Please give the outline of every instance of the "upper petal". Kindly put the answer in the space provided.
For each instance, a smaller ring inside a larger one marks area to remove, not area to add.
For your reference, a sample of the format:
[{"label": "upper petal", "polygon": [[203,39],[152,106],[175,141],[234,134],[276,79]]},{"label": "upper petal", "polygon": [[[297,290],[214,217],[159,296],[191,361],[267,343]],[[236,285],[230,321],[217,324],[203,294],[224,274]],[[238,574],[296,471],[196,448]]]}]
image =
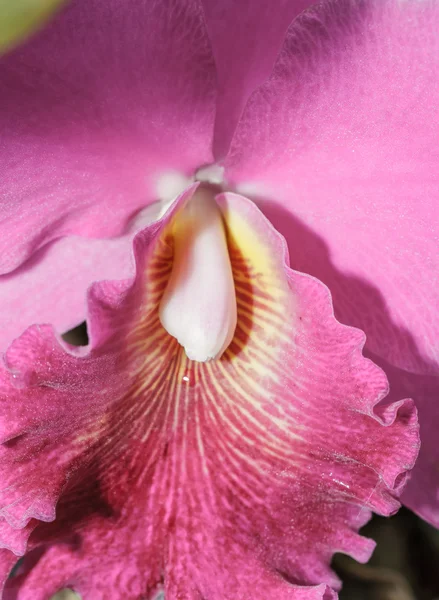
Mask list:
[{"label": "upper petal", "polygon": [[339,583],[327,566],[332,553],[339,549],[365,561],[374,546],[355,532],[369,517],[370,508],[385,515],[396,510],[402,482],[416,455],[417,437],[412,404],[404,401],[374,409],[388,389],[383,372],[361,355],[364,334],[339,324],[334,318],[328,291],[318,280],[288,269],[285,243],[251,202],[234,194],[218,197],[225,219],[238,308],[236,335],[221,359],[207,363],[190,362],[176,340],[161,327],[158,307],[172,268],[174,245],[171,226],[181,207],[195,191],[191,187],[164,218],[138,234],[134,242],[137,270],[133,281],[96,283],[89,295],[91,347],[77,356],[65,351],[48,328],[31,328],[9,349],[2,375],[3,431],[1,516],[11,530],[39,519],[52,521],[58,494],[55,522],[39,525],[31,535],[29,545],[37,555],[34,567],[7,584],[19,589],[18,600],[44,600],[60,587],[71,587],[92,600],[154,598],[163,585],[167,600],[243,600],[275,597],[281,600],[328,600],[336,595],[324,585]]},{"label": "upper petal", "polygon": [[124,230],[134,213],[157,198],[157,179],[170,168],[189,175],[204,162],[210,162],[214,112],[215,68],[198,0],[134,0],[128,3],[123,0],[74,0],[44,31],[0,61],[0,151],[2,158],[0,166],[0,272],[5,273],[16,267],[32,252],[54,238],[67,234],[98,237],[118,234]]},{"label": "upper petal", "polygon": [[337,316],[344,322],[360,327],[367,333],[367,349],[384,368],[390,368],[391,379],[402,395],[412,395],[417,400],[426,441],[406,494],[407,503],[435,524],[439,524],[438,446],[435,441],[438,420],[439,367],[437,301],[439,265],[437,247],[439,224],[437,213],[439,194],[439,153],[437,141],[439,133],[439,6],[437,2],[400,2],[396,0],[377,0],[365,3],[346,1],[324,3],[306,12],[292,25],[270,80],[252,96],[237,131],[226,167],[226,175],[238,185],[248,186],[265,201],[265,212],[288,238],[293,265],[322,279],[331,289]]},{"label": "upper petal", "polygon": [[237,2],[233,0],[202,0],[206,18],[207,27],[216,64],[218,91],[213,149],[216,160],[223,159],[228,150],[235,128],[250,95],[269,75],[283,42],[286,31],[292,20],[303,10],[313,4],[316,0],[259,0],[255,3],[250,0],[241,0]]}]

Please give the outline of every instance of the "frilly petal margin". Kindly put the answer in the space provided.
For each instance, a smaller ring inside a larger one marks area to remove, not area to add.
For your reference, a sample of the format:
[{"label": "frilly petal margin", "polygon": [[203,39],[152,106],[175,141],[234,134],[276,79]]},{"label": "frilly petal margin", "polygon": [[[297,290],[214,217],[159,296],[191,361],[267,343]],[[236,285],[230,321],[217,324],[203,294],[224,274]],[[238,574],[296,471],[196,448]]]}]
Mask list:
[{"label": "frilly petal margin", "polygon": [[439,236],[438,202],[439,196],[439,35],[439,5],[438,1],[408,2],[393,0],[373,0],[366,2],[336,0],[313,7],[293,23],[270,79],[250,98],[236,133],[226,165],[226,176],[241,189],[252,189],[260,198],[264,212],[287,238],[294,268],[312,274],[328,285],[333,297],[336,315],[341,321],[364,330],[367,336],[366,353],[387,372],[392,388],[401,396],[412,396],[418,406],[422,438],[421,453],[403,497],[404,503],[433,524],[439,527],[439,447],[437,443],[439,383],[439,323],[437,307],[439,265],[437,243]]},{"label": "frilly petal margin", "polygon": [[256,3],[251,0],[241,0],[237,2],[233,0],[202,0],[209,36],[216,65],[218,93],[216,105],[215,131],[213,145],[213,152],[216,160],[222,160],[227,153],[235,129],[249,96],[270,74],[283,42],[287,30],[291,21],[301,12],[317,0],[288,0],[284,1],[260,0]]},{"label": "frilly petal margin", "polygon": [[100,238],[123,234],[134,214],[157,198],[157,185],[161,175],[169,170],[191,175],[199,166],[212,161],[212,143],[215,106],[215,67],[199,0],[122,0],[73,0],[44,30],[0,60],[0,155],[0,273],[8,273],[47,243],[66,234]]},{"label": "frilly petal margin", "polygon": [[[379,407],[388,388],[384,373],[361,354],[365,334],[336,322],[327,288],[314,278],[289,269],[285,242],[250,200],[229,193],[216,197],[223,211],[237,295],[238,323],[235,338],[220,360],[207,363],[189,362],[179,344],[161,328],[157,308],[172,267],[173,243],[170,231],[181,205],[193,195],[194,185],[176,202],[164,218],[143,230],[134,240],[136,274],[133,280],[96,283],[88,296],[91,346],[75,355],[61,344],[49,326],[32,327],[8,349],[1,377],[2,430],[8,432],[1,447],[1,515],[11,530],[43,520],[30,535],[25,569],[7,582],[7,589],[14,589],[18,600],[45,600],[62,587],[74,589],[86,600],[153,598],[163,588],[167,600],[267,600],[333,600],[339,582],[328,566],[334,551],[346,552],[360,560],[367,560],[374,545],[356,532],[369,519],[371,509],[385,515],[395,512],[406,471],[412,468],[418,445],[415,412],[411,400]],[[11,547],[5,531],[2,541]]]}]

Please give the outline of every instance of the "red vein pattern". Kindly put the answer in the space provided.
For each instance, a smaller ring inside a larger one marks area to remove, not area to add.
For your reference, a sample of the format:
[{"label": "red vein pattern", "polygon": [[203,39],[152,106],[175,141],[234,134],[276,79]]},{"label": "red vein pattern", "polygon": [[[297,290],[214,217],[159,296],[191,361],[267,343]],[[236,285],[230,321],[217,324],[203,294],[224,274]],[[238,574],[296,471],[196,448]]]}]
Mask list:
[{"label": "red vein pattern", "polygon": [[[411,401],[373,410],[388,390],[384,374],[361,354],[364,335],[335,321],[328,291],[316,280],[288,269],[284,242],[250,201],[230,193],[217,198],[223,211],[237,295],[238,323],[234,339],[220,360],[204,363],[189,362],[180,346],[160,325],[157,309],[172,267],[172,227],[178,226],[178,204],[162,221],[146,228],[135,239],[137,274],[133,281],[96,283],[89,296],[91,343],[89,352],[75,355],[61,346],[48,327],[32,328],[9,349],[2,378],[4,422],[15,435],[2,443],[2,472],[8,484],[1,492],[1,512],[5,526],[32,528],[16,551],[22,553],[29,534],[28,553],[20,572],[6,583],[19,600],[45,600],[65,586],[78,591],[84,600],[152,600],[163,589],[167,600],[309,600],[334,598],[338,581],[327,566],[334,551],[343,551],[366,561],[373,545],[356,533],[372,510],[386,515],[396,510],[405,471],[411,467],[417,450],[417,431]],[[13,547],[7,531],[3,543]]]}]

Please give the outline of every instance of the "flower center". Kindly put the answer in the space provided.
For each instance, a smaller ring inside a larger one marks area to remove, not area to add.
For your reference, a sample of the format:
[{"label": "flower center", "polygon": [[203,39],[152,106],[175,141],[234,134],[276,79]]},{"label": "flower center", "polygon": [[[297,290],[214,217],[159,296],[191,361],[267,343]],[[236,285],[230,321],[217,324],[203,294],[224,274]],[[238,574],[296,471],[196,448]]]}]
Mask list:
[{"label": "flower center", "polygon": [[237,310],[235,288],[222,214],[215,200],[214,193],[210,188],[200,186],[191,199],[176,215],[172,228],[172,233],[174,240],[174,255],[172,271],[160,304],[159,312],[160,320],[165,330],[183,346],[189,359],[200,362],[220,358],[233,339],[237,321]]}]

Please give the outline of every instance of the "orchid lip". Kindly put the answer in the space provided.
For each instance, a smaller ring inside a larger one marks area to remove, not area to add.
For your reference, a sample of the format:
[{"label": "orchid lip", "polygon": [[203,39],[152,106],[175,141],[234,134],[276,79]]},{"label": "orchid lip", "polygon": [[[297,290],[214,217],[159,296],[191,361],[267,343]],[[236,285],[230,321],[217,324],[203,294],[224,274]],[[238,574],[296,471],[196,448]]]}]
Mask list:
[{"label": "orchid lip", "polygon": [[164,329],[184,347],[187,357],[192,360],[202,362],[220,358],[231,342],[233,338],[237,322],[237,308],[234,281],[221,211],[215,200],[214,193],[210,188],[200,186],[189,201],[176,215],[172,229],[174,244],[174,255],[172,271],[160,304],[159,315]]}]

